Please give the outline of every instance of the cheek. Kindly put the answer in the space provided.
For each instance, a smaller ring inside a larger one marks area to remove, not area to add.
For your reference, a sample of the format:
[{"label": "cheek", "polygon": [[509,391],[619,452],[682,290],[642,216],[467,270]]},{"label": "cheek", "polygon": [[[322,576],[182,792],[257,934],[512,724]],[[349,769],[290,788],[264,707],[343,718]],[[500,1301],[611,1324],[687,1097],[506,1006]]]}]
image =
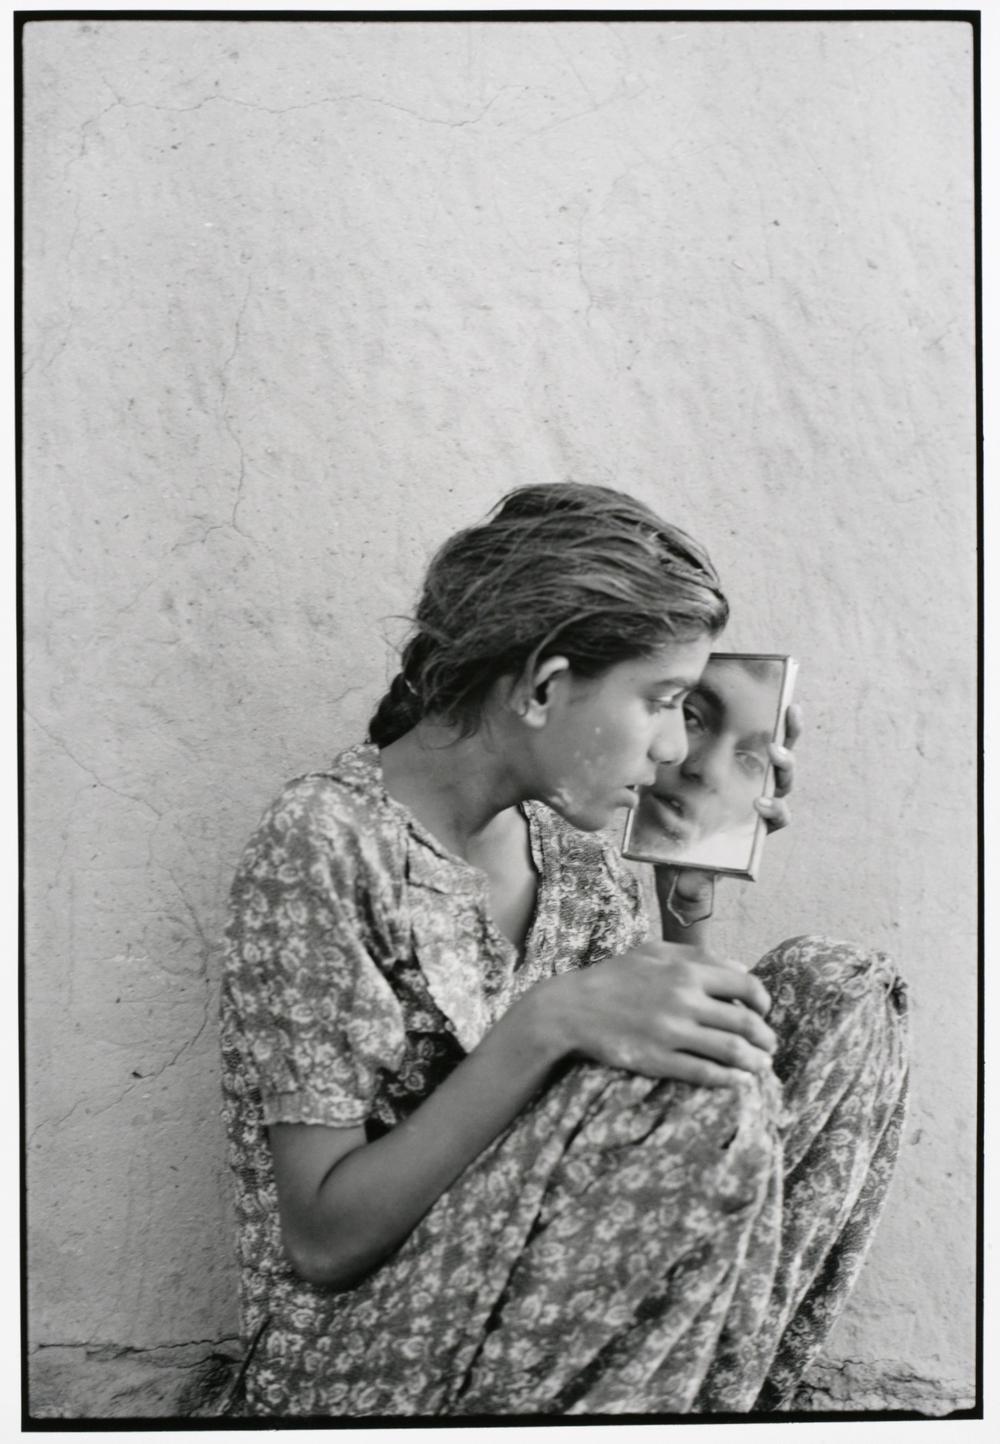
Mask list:
[{"label": "cheek", "polygon": [[741,772],[735,785],[734,790],[735,794],[748,804],[762,792],[763,777],[755,774],[747,774]]},{"label": "cheek", "polygon": [[553,754],[553,769],[555,792],[561,806],[580,807],[595,793],[603,793],[610,785],[622,780],[623,773],[634,770],[633,757],[637,749],[630,729],[606,722],[592,725],[562,739]]},{"label": "cheek", "polygon": [[629,752],[632,730],[626,720],[612,717],[582,727],[569,741],[569,747],[566,754],[576,766],[590,770],[599,770],[615,758],[620,758]]},{"label": "cheek", "polygon": [[725,792],[720,800],[728,822],[741,822],[753,811],[752,800],[760,794],[761,789],[756,778],[739,771],[732,775]]}]

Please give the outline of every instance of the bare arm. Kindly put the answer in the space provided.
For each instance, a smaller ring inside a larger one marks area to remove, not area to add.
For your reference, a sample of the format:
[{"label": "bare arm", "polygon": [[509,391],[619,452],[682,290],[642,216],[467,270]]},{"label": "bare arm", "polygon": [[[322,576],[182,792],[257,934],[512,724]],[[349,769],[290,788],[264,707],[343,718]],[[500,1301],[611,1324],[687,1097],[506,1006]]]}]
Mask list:
[{"label": "bare arm", "polygon": [[[283,1123],[270,1128],[284,1244],[293,1267],[309,1281],[335,1288],[348,1288],[398,1246],[442,1193],[523,1108],[562,1057],[583,1056],[641,1073],[718,1086],[731,1082],[736,1072],[766,1070],[775,1039],[762,1018],[769,1000],[760,982],[735,968],[696,958],[692,950],[649,944],[613,961],[553,978],[530,989],[414,1113],[383,1137],[368,1144],[363,1129]],[[749,1006],[732,1008],[735,999]]]},{"label": "bare arm", "polygon": [[298,1124],[273,1125],[270,1130],[285,1248],[295,1269],[311,1282],[347,1288],[397,1246],[458,1175],[498,1135],[542,1085],[560,1053],[554,1029],[547,1029],[533,991],[517,1002],[480,1044],[408,1118],[370,1144],[362,1127],[339,1129]]}]

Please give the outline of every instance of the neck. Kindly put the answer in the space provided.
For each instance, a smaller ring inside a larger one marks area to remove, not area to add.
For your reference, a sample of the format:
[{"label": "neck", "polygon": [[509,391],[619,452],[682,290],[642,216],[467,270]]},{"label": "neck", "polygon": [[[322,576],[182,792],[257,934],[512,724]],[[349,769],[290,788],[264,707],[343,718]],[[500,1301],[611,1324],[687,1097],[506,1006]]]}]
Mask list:
[{"label": "neck", "polygon": [[455,728],[430,721],[424,721],[381,751],[384,784],[389,795],[405,805],[442,844],[466,860],[476,853],[486,834],[504,825],[503,815],[529,794],[512,769],[508,756],[489,728],[484,726],[470,736],[461,737]]}]

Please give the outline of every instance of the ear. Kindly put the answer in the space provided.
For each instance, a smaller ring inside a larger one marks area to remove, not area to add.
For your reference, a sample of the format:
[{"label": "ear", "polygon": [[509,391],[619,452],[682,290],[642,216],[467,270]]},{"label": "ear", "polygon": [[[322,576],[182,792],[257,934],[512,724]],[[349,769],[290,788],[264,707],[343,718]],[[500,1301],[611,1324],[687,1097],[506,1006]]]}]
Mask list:
[{"label": "ear", "polygon": [[559,655],[548,657],[534,668],[531,674],[524,677],[517,691],[518,695],[517,711],[520,717],[530,726],[537,728],[543,727],[551,714],[554,689],[558,689],[559,683],[569,677],[570,667],[568,659]]}]

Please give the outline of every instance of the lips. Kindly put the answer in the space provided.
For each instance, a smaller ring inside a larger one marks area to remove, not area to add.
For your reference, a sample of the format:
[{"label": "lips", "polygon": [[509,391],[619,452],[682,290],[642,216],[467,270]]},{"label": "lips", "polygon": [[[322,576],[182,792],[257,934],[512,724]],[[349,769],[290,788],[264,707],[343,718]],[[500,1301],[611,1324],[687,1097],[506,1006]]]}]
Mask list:
[{"label": "lips", "polygon": [[650,791],[655,781],[655,775],[651,777],[646,777],[637,781],[626,784],[624,789],[638,796],[644,796]]}]

